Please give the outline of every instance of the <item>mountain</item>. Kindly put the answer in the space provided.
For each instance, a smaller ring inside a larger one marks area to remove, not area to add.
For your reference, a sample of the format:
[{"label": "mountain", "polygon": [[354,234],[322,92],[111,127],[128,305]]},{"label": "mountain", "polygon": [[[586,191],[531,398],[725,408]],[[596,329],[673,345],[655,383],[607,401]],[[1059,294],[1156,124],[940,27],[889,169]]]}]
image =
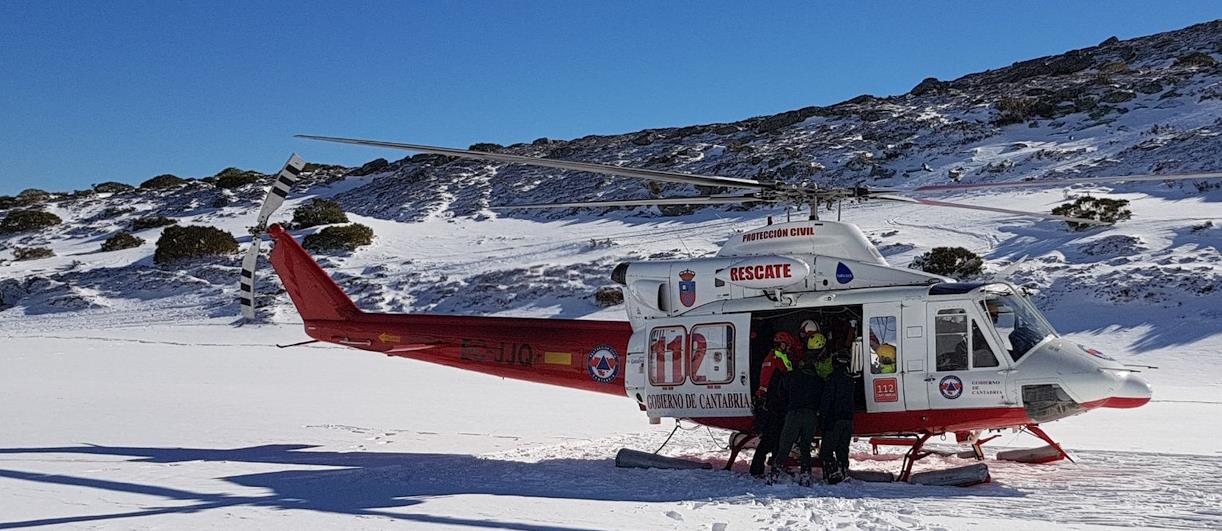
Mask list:
[{"label": "mountain", "polygon": [[[1123,42],[1112,37],[1096,46],[944,81],[927,78],[906,94],[884,97],[864,95],[828,107],[811,107],[739,121],[502,146],[483,143],[472,148],[532,156],[829,185],[910,186],[951,182],[996,182],[1053,177],[1185,172],[1222,169],[1222,20]],[[276,220],[288,219],[288,210],[314,197],[330,197],[377,235],[373,246],[321,260],[362,306],[370,310],[591,315],[601,311],[592,298],[616,262],[629,259],[659,259],[709,254],[731,233],[784,211],[732,207],[490,211],[490,204],[663,197],[698,193],[693,187],[418,154],[392,162],[379,159],[356,169],[312,164]],[[904,266],[916,255],[938,245],[963,245],[983,255],[992,272],[1027,255],[1013,277],[1037,291],[1044,307],[1079,314],[1082,307],[1107,309],[1073,325],[1085,329],[1119,323],[1136,326],[1146,322],[1133,304],[1203,319],[1207,323],[1188,334],[1199,338],[1219,330],[1207,295],[1222,287],[1222,230],[1209,220],[1222,217],[1216,183],[1190,182],[1172,185],[1150,183],[1110,186],[1111,196],[1132,200],[1133,219],[1109,228],[1075,233],[1061,224],[895,205],[847,205],[844,214],[868,232],[892,262]],[[56,227],[0,237],[0,261],[20,248],[47,247],[55,257],[0,263],[0,321],[80,311],[127,320],[134,311],[152,320],[234,315],[238,256],[162,267],[150,259],[162,227],[133,231],[145,243],[132,249],[101,253],[101,243],[137,218],[161,215],[183,224],[211,225],[241,237],[252,221],[272,177],[239,169],[160,188],[127,188],[112,183],[95,190],[60,194],[30,190],[15,198],[0,198],[0,215],[23,209],[42,209],[64,219]],[[960,193],[955,200],[1047,211],[1076,190]],[[273,276],[259,282],[269,319],[295,319]],[[1156,346],[1175,339],[1154,335],[1140,340]]]}]

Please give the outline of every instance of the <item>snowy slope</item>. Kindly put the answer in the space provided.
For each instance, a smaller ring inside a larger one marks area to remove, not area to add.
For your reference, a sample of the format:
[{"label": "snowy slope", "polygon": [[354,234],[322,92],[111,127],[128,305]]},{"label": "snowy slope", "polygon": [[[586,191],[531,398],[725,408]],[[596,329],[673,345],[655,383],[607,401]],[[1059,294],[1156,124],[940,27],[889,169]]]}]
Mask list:
[{"label": "snowy slope", "polygon": [[[1219,438],[1222,434],[1222,384],[1211,370],[1222,346],[1222,189],[1190,183],[959,194],[949,200],[1044,212],[1086,192],[1131,200],[1133,219],[1111,227],[1073,233],[1060,223],[894,204],[848,205],[843,218],[861,226],[893,264],[904,265],[933,246],[962,245],[982,255],[993,272],[1023,258],[1011,278],[1037,292],[1036,301],[1061,332],[1122,360],[1160,367],[1142,374],[1155,385],[1154,402],[1135,410],[1101,410],[1049,424],[1048,431],[1077,453],[1080,461],[1037,467],[992,463],[996,483],[969,489],[857,484],[808,490],[762,486],[740,473],[618,471],[609,461],[619,447],[654,450],[671,426],[650,426],[630,400],[515,382],[328,346],[279,350],[270,345],[303,339],[299,319],[272,276],[261,279],[263,322],[235,329],[238,257],[160,268],[150,260],[159,229],[142,230],[140,248],[101,254],[97,246],[132,217],[156,213],[245,235],[267,182],[227,192],[197,180],[180,189],[58,199],[38,205],[66,219],[61,227],[0,239],[0,259],[15,246],[49,246],[55,258],[0,263],[0,528],[32,526],[213,528],[448,526],[568,529],[851,527],[865,528],[1070,527],[1222,527]],[[1221,60],[1222,22],[1121,42],[920,87],[902,97],[869,98],[739,122],[510,146],[509,152],[719,174],[889,186],[1041,178],[1072,172],[1093,175],[1222,169],[1222,69],[1206,60],[1180,61],[1196,51]],[[488,204],[694,193],[692,189],[419,156],[391,163],[377,174],[354,176],[333,168],[305,179],[278,218],[312,197],[334,197],[377,235],[373,246],[320,260],[363,309],[619,319],[623,308],[599,308],[591,296],[619,260],[703,256],[736,231],[754,227],[784,210],[689,209],[543,213],[492,212]],[[681,430],[665,452],[723,463],[726,433]],[[1002,98],[1049,106],[1019,122],[1004,125]],[[859,443],[859,467],[897,469],[895,459],[874,457]],[[1023,447],[1035,443],[1011,434],[993,445]]]}]

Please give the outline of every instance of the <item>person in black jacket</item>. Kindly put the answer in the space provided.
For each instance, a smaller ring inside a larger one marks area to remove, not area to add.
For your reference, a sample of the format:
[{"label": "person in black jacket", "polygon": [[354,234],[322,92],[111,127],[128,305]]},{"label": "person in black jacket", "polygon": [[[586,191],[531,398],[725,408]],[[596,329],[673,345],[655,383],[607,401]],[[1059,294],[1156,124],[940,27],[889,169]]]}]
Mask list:
[{"label": "person in black jacket", "polygon": [[776,452],[781,436],[786,414],[788,393],[786,389],[788,376],[792,368],[792,362],[789,356],[796,352],[798,343],[788,332],[778,332],[774,337],[774,349],[764,363],[773,364],[770,370],[764,370],[761,375],[760,390],[754,404],[754,430],[759,436],[749,472],[756,477],[763,477],[767,466],[767,457],[772,453],[774,463],[778,459]]},{"label": "person in black jacket", "polygon": [[771,378],[771,383],[765,395],[756,401],[754,416],[754,430],[759,436],[750,468],[750,473],[757,478],[763,478],[767,466],[768,455],[772,455],[774,462],[777,458],[776,453],[784,424],[786,411],[788,373],[783,371],[776,371]]},{"label": "person in black jacket", "polygon": [[800,456],[800,474],[798,478],[799,484],[807,485],[811,483],[810,473],[811,465],[811,445],[818,423],[818,414],[824,380],[817,375],[810,351],[787,377],[787,411],[777,453],[773,461],[772,478],[780,477],[780,470],[784,460],[791,453],[794,443],[798,444]]},{"label": "person in black jacket", "polygon": [[833,353],[833,369],[823,386],[821,404],[823,438],[820,449],[820,459],[823,464],[823,477],[828,484],[835,484],[841,481],[847,476],[849,467],[848,452],[853,430],[852,424],[854,409],[854,382],[849,373],[850,354],[847,350]]}]

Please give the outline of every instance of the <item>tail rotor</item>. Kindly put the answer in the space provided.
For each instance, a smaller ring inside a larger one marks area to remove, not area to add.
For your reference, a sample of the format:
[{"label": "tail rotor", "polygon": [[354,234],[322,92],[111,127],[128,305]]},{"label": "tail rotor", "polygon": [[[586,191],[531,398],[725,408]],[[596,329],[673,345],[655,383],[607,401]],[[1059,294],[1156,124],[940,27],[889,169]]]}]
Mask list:
[{"label": "tail rotor", "polygon": [[276,180],[268,193],[258,214],[256,225],[250,228],[251,244],[243,260],[240,284],[240,295],[239,300],[242,317],[249,321],[255,319],[255,290],[256,270],[262,239],[267,230],[267,221],[283,204],[291,188],[297,181],[305,166],[305,161],[294,152],[290,157],[282,169],[278,172]]}]

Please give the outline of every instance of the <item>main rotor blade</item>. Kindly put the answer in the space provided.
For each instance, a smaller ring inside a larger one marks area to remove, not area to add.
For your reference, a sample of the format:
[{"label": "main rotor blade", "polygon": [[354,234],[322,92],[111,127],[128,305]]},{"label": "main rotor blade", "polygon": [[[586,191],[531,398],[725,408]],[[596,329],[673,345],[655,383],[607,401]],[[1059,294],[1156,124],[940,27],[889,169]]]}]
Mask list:
[{"label": "main rotor blade", "polygon": [[1110,225],[1110,223],[1089,219],[1034,212],[966,204],[932,200],[910,198],[901,196],[871,195],[870,198],[925,205],[942,207],[966,209],[993,212],[1014,215],[1058,220],[1091,225]]},{"label": "main rotor blade", "polygon": [[759,202],[767,202],[769,201],[752,196],[695,196],[693,197],[680,197],[649,199],[631,200],[587,201],[580,202],[556,203],[521,204],[492,206],[492,210],[504,210],[522,208],[534,209],[545,208],[589,208],[627,206],[684,205],[695,204],[703,205],[714,204],[725,204]]},{"label": "main rotor blade", "polygon": [[775,185],[750,179],[732,177],[700,175],[658,170],[619,167],[601,164],[550,159],[431,146],[370,140],[310,135],[294,135],[298,138],[330,142],[387,148],[450,156],[470,159],[529,165],[559,169],[638,178],[656,181],[716,187],[732,187],[754,189],[774,189]]},{"label": "main rotor blade", "polygon": [[1222,172],[1198,173],[1187,174],[1115,176],[1037,180],[1010,182],[931,185],[905,189],[891,189],[897,191],[912,192],[952,191],[982,189],[1009,188],[1044,187],[1064,186],[1078,184],[1092,184],[1151,181],[1190,180],[1201,180],[1222,178]]}]

